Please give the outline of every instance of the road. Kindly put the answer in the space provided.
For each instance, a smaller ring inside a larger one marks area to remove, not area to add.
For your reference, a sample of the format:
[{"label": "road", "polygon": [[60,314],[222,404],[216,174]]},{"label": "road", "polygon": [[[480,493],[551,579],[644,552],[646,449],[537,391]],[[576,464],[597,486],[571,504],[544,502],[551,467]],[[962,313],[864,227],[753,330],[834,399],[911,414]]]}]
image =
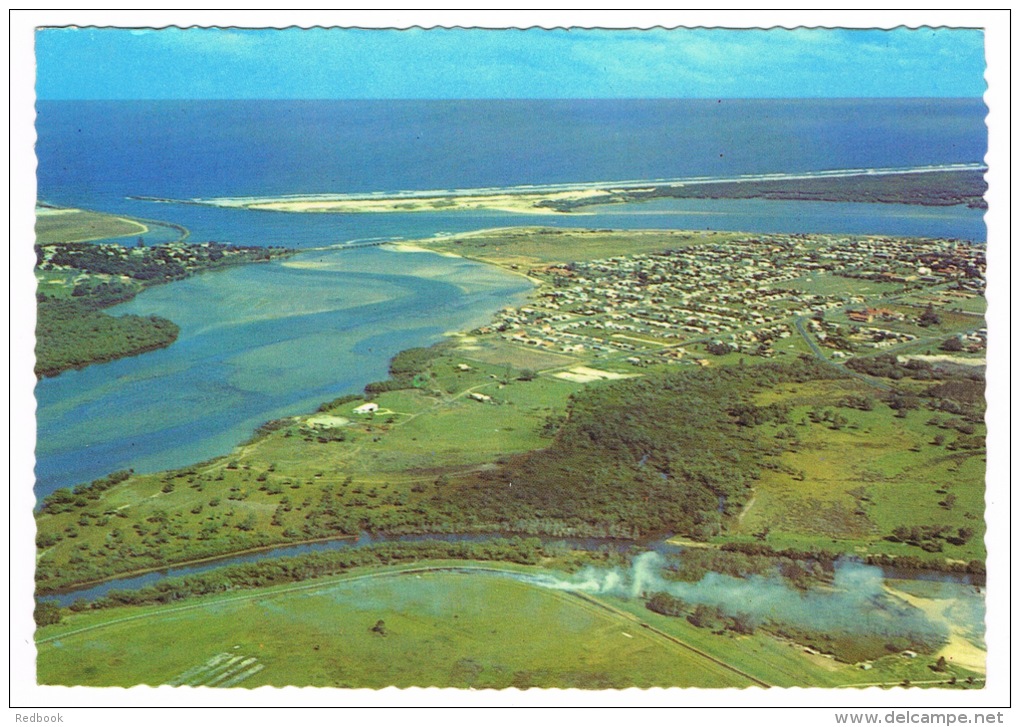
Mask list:
[{"label": "road", "polygon": [[849,369],[844,366],[829,359],[819,346],[815,340],[806,330],[804,326],[805,318],[803,315],[794,319],[794,325],[798,332],[806,342],[814,355],[821,361],[845,374],[858,379],[877,389],[888,392],[894,390],[890,386],[874,378]]}]

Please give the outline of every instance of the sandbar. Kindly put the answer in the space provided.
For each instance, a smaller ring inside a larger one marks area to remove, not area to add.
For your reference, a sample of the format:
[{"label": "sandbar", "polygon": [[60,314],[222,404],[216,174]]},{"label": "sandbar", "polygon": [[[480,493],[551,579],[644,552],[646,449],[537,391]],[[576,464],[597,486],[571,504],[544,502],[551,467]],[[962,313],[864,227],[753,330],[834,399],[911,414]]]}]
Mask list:
[{"label": "sandbar", "polygon": [[885,590],[924,612],[931,621],[944,624],[949,632],[947,643],[933,657],[944,656],[948,662],[980,673],[986,673],[987,654],[985,649],[968,638],[965,628],[952,617],[949,612],[953,605],[953,599],[926,598],[902,591],[888,585]]},{"label": "sandbar", "polygon": [[242,206],[248,209],[304,213],[375,213],[486,210],[514,213],[553,215],[563,213],[552,207],[539,205],[546,202],[577,201],[606,194],[603,190],[587,189],[547,193],[520,193],[457,195],[379,197],[375,198],[328,197],[273,199],[255,199],[232,205]]},{"label": "sandbar", "polygon": [[400,242],[391,242],[381,246],[386,249],[394,252],[405,253],[426,253],[439,255],[451,258],[458,258],[463,257],[451,252],[433,250],[413,244]]}]

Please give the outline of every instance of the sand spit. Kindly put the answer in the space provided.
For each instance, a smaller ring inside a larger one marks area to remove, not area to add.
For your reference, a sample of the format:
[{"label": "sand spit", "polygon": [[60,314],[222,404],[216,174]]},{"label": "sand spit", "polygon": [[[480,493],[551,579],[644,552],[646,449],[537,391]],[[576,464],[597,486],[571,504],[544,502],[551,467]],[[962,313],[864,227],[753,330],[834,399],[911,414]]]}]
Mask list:
[{"label": "sand spit", "polygon": [[83,210],[76,208],[42,207],[40,206],[35,209],[36,216],[51,216],[69,214],[82,212]]},{"label": "sand spit", "polygon": [[[550,193],[517,193],[421,197],[392,197],[368,198],[330,197],[252,200],[240,204],[247,209],[305,213],[373,213],[487,210],[511,213],[553,215],[562,213],[551,207],[538,205],[544,202],[575,201],[605,194],[602,190],[592,189]],[[231,201],[231,206],[237,206],[237,201]]]},{"label": "sand spit", "polygon": [[440,255],[444,257],[456,258],[462,257],[454,253],[434,250],[408,243],[397,242],[382,244],[383,248],[394,252],[403,253],[426,253]]},{"label": "sand spit", "polygon": [[[825,170],[809,172],[709,177],[697,177],[544,184],[447,190],[430,190],[383,193],[289,195],[274,197],[228,197],[188,200],[188,203],[224,207],[304,213],[367,213],[484,210],[531,214],[564,214],[568,209],[555,209],[555,203],[583,203],[589,199],[591,204],[625,201],[629,194],[649,194],[662,187],[682,187],[702,184],[814,179],[986,170],[982,164],[953,164],[922,167],[881,168]],[[139,198],[160,201],[173,201],[157,198]]]}]

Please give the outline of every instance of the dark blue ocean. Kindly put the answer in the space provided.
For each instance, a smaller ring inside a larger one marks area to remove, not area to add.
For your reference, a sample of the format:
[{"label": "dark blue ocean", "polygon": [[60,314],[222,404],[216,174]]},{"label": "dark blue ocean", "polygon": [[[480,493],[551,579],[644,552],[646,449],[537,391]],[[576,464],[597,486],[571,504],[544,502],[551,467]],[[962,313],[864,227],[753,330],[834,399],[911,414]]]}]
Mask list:
[{"label": "dark blue ocean", "polygon": [[560,218],[470,213],[415,215],[295,215],[264,212],[256,218],[245,212],[127,200],[130,195],[177,199],[208,197],[424,190],[868,168],[903,167],[982,162],[986,152],[985,105],[978,99],[688,100],[323,101],[224,101],[38,102],[39,198],[46,201],[174,221],[191,229],[196,238],[255,244],[318,245],[372,236],[418,236],[438,231],[461,231],[505,221],[579,226],[664,227],[937,235],[985,239],[980,212],[956,209],[925,222],[894,206],[860,205],[852,215],[839,209],[829,225],[813,219],[810,230],[801,229],[801,218],[817,215],[797,204],[778,205],[774,215],[738,201],[676,203],[655,216],[645,207],[639,220],[607,209],[596,219],[579,215]]},{"label": "dark blue ocean", "polygon": [[[490,227],[535,224],[608,228],[663,228],[916,235],[985,240],[982,213],[962,208],[740,200],[666,200],[596,209],[592,214],[537,216],[484,212],[352,215],[264,212],[134,200],[130,196],[177,198],[422,190],[975,163],[986,155],[985,106],[978,100],[913,100],[262,101],[38,102],[38,197],[42,201],[171,222],[189,228],[192,240],[309,248],[371,238],[412,238]],[[181,325],[181,339],[170,348],[41,381],[38,386],[37,494],[126,467],[153,470],[183,465],[226,452],[266,419],[300,413],[385,375],[387,359],[400,349],[435,342],[446,332],[477,325],[526,294],[522,279],[467,261],[370,249],[340,253],[311,253],[290,263],[234,269],[149,290],[115,311],[164,315]],[[173,233],[156,226],[148,239],[161,242]]]}]

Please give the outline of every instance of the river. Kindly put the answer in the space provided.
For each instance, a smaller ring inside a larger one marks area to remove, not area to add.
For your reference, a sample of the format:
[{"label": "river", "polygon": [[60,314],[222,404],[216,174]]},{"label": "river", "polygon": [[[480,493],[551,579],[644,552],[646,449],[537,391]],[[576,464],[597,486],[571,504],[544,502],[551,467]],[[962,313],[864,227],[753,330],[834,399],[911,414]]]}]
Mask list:
[{"label": "river", "polygon": [[521,303],[532,286],[526,278],[475,262],[425,253],[397,253],[367,247],[358,250],[308,252],[285,261],[232,268],[149,289],[110,312],[165,316],[180,326],[180,338],[166,349],[62,374],[38,383],[37,496],[123,468],[150,471],[182,466],[228,452],[267,420],[314,410],[321,402],[362,389],[368,382],[387,378],[387,361],[401,349],[432,344],[448,332],[469,329],[488,322],[497,308]]},{"label": "river", "polygon": [[[277,546],[256,551],[114,578],[98,583],[71,589],[46,597],[65,607],[78,600],[93,601],[115,590],[130,590],[152,585],[166,579],[198,574],[223,567],[311,553],[343,550],[383,543],[404,543],[434,541],[455,542],[482,542],[508,535],[496,533],[388,535],[363,533],[356,538],[343,538],[292,545]],[[633,552],[681,553],[685,548],[668,542],[668,538],[654,538],[638,541],[603,538],[554,537],[521,535],[538,539],[545,545],[557,545],[586,551],[607,550],[624,553]],[[967,585],[984,585],[984,576],[937,571],[882,567],[883,576],[887,579],[929,581]]]}]

